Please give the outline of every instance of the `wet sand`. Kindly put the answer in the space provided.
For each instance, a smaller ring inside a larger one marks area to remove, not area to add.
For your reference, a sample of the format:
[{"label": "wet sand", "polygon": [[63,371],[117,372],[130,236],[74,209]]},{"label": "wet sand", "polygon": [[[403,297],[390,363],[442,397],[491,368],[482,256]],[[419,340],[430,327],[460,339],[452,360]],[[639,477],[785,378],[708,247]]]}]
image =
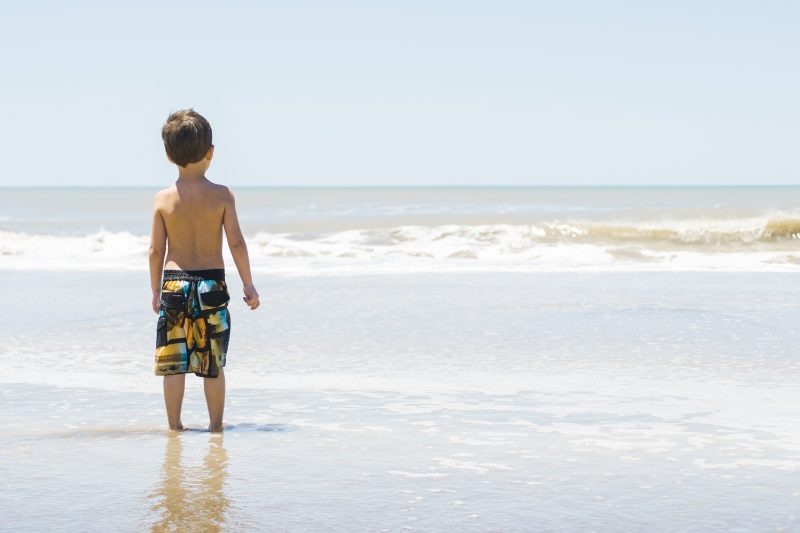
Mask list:
[{"label": "wet sand", "polygon": [[[183,419],[188,431],[166,432],[159,378],[151,374],[154,316],[147,313],[145,273],[63,274],[46,285],[36,273],[8,273],[7,296],[23,303],[0,355],[12,363],[0,377],[0,406],[5,414],[0,461],[0,529],[19,531],[66,530],[86,531],[199,530],[212,531],[417,530],[421,531],[640,530],[654,531],[789,530],[798,528],[800,441],[798,430],[798,289],[791,275],[771,274],[416,275],[269,279],[263,315],[234,309],[224,434],[209,434],[200,379],[188,375]],[[75,307],[74,294],[114,309]],[[39,322],[46,301],[48,322]]]}]

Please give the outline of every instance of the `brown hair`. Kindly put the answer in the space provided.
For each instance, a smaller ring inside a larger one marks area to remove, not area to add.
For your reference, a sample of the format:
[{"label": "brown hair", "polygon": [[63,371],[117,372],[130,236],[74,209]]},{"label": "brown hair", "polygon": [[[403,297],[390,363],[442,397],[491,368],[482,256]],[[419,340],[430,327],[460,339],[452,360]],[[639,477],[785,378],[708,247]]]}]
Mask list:
[{"label": "brown hair", "polygon": [[212,130],[208,121],[201,115],[190,108],[177,111],[170,114],[162,129],[162,137],[167,155],[176,164],[182,167],[202,160],[212,146]]}]

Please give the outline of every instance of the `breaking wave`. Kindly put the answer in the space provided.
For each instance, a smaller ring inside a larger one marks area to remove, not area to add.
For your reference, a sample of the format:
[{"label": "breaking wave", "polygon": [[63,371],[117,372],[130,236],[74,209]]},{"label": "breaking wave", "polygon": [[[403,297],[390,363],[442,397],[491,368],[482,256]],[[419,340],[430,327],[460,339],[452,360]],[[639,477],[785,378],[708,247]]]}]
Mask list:
[{"label": "breaking wave", "polygon": [[[292,233],[259,232],[247,237],[251,259],[256,270],[286,273],[442,271],[453,270],[622,270],[631,269],[720,270],[793,270],[800,261],[800,216],[773,216],[748,218],[647,221],[603,220],[556,220],[531,224],[460,224],[431,226],[407,225],[388,228],[355,229],[334,232]],[[0,231],[0,268],[35,268],[49,270],[146,269],[149,237],[125,232],[101,231],[81,236],[63,236]]]}]

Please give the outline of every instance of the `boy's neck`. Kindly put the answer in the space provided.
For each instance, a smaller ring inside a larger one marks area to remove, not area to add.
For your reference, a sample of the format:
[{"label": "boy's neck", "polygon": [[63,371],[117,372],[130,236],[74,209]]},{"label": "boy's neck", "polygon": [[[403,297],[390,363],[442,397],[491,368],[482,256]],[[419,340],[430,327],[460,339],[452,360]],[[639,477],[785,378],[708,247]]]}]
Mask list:
[{"label": "boy's neck", "polygon": [[206,179],[205,174],[205,168],[199,168],[192,165],[187,165],[186,167],[182,167],[178,166],[179,173],[178,180],[182,182],[192,182],[201,181]]},{"label": "boy's neck", "polygon": [[195,182],[202,181],[206,179],[203,173],[196,174],[192,173],[191,174],[179,173],[178,181],[183,182]]}]

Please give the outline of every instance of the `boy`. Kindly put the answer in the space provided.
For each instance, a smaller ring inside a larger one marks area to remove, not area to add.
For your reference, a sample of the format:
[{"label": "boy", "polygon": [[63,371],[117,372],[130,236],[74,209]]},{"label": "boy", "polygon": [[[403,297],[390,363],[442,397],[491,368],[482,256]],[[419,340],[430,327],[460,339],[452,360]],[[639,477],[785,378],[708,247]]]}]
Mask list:
[{"label": "boy", "polygon": [[213,156],[212,131],[208,121],[191,108],[171,113],[162,129],[162,136],[168,159],[178,167],[179,177],[171,187],[159,191],[155,197],[149,260],[153,311],[158,314],[155,362],[155,375],[164,375],[163,388],[169,428],[175,431],[184,429],[180,417],[185,385],[185,373],[192,372],[204,378],[204,390],[210,419],[209,430],[213,432],[222,431],[225,394],[224,368],[230,332],[229,300],[222,254],[222,232],[223,228],[236,266],[244,286],[244,302],[254,311],[259,305],[259,296],[252,282],[247,248],[239,226],[233,196],[227,187],[210,182],[205,175]]}]

